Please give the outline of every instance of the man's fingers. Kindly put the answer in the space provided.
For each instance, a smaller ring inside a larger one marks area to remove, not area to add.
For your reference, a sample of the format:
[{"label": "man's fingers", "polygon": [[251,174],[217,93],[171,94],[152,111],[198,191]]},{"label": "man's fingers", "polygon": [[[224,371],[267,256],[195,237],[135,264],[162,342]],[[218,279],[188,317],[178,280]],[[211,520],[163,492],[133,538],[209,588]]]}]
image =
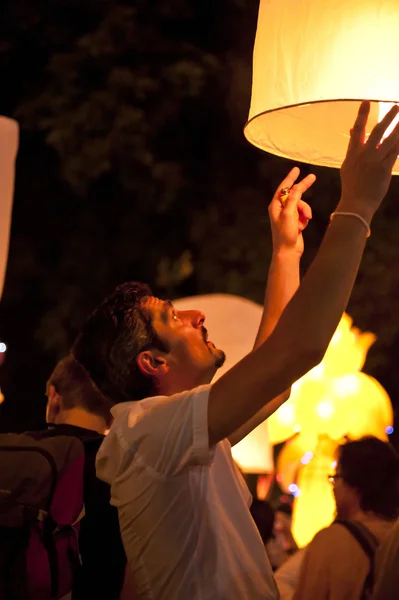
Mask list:
[{"label": "man's fingers", "polygon": [[399,140],[396,140],[396,144],[393,146],[385,157],[384,160],[389,168],[392,170],[393,166],[398,158],[399,154]]},{"label": "man's fingers", "polygon": [[379,151],[382,157],[384,158],[393,151],[396,147],[398,143],[399,139],[399,122],[395,127],[391,133],[381,144],[379,148]]},{"label": "man's fingers", "polygon": [[312,212],[311,207],[307,203],[302,200],[300,200],[297,207],[298,215],[298,228],[301,233],[307,226],[309,222],[312,218]]},{"label": "man's fingers", "polygon": [[300,170],[298,167],[294,167],[288,174],[285,179],[281,182],[279,187],[275,195],[276,198],[280,197],[281,190],[286,188],[291,189],[295,182],[298,178],[300,174]]},{"label": "man's fingers", "polygon": [[307,226],[309,222],[309,219],[301,218],[301,215],[299,218],[298,224],[298,228],[299,232],[302,232]]},{"label": "man's fingers", "polygon": [[306,219],[308,221],[312,219],[312,210],[309,204],[302,200],[299,200],[297,208],[300,218]]},{"label": "man's fingers", "polygon": [[373,129],[366,144],[366,147],[375,150],[380,143],[382,137],[386,130],[395,118],[399,111],[399,107],[395,105],[391,109],[385,116]]},{"label": "man's fingers", "polygon": [[286,212],[289,213],[293,212],[298,209],[298,206],[301,199],[302,194],[313,185],[317,177],[313,174],[309,174],[303,179],[299,182],[293,186],[287,199],[284,207]]},{"label": "man's fingers", "polygon": [[363,101],[360,106],[355,122],[352,129],[350,131],[351,135],[350,141],[348,147],[348,152],[363,145],[365,140],[367,122],[370,110],[370,102],[366,101]]}]

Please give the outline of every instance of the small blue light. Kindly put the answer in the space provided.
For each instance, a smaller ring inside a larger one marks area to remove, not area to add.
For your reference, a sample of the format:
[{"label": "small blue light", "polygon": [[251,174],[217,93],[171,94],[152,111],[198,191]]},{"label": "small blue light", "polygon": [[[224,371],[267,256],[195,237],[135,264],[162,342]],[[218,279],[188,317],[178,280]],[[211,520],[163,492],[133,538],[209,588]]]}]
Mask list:
[{"label": "small blue light", "polygon": [[301,490],[298,488],[293,494],[296,498],[300,496],[301,494]]},{"label": "small blue light", "polygon": [[2,343],[0,343],[0,353],[2,353],[6,352],[7,349],[6,344]]},{"label": "small blue light", "polygon": [[386,429],[386,433],[389,435],[390,435],[394,432],[394,428],[392,426],[388,426]]},{"label": "small blue light", "polygon": [[295,494],[298,490],[298,486],[295,484],[293,483],[288,486],[288,490],[293,494]]}]

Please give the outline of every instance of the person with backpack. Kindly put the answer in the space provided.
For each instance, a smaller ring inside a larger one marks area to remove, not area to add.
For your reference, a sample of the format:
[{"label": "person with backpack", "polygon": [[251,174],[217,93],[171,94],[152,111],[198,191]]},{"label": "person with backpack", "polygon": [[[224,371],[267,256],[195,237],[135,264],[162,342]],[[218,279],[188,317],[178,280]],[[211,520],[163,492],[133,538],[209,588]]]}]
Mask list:
[{"label": "person with backpack", "polygon": [[348,301],[370,229],[370,223],[389,188],[392,169],[399,152],[399,126],[384,138],[386,131],[399,112],[395,106],[366,137],[370,103],[363,102],[351,133],[347,155],[341,169],[342,194],[318,253],[299,287],[299,259],[303,248],[302,231],[310,216],[300,196],[316,179],[309,176],[297,184],[299,170],[294,169],[281,184],[270,205],[273,240],[273,256],[266,290],[264,311],[254,349],[213,384],[209,384],[224,360],[224,352],[213,344],[204,324],[206,316],[197,310],[177,311],[171,302],[155,297],[147,285],[130,282],[120,286],[91,314],[71,350],[103,394],[117,404],[111,411],[114,420],[96,458],[97,475],[111,485],[111,503],[117,507],[123,542],[141,600],[198,600],[205,597],[215,600],[277,600],[278,593],[261,539],[248,509],[252,498],[232,459],[231,447],[277,409],[287,397],[290,385],[321,361]]},{"label": "person with backpack", "polygon": [[371,436],[349,442],[339,447],[336,470],[329,478],[333,487],[337,513],[337,518],[331,526],[318,532],[304,552],[294,600],[365,600],[371,597],[374,583],[375,553],[380,543],[384,541],[392,530],[399,513],[399,456],[390,444]]},{"label": "person with backpack", "polygon": [[120,600],[125,576],[126,559],[121,540],[116,509],[110,505],[110,486],[96,478],[95,457],[112,420],[110,414],[111,402],[104,397],[81,366],[71,355],[57,363],[47,383],[47,430],[16,434],[0,434],[0,600],[54,600],[65,597],[74,600]]}]

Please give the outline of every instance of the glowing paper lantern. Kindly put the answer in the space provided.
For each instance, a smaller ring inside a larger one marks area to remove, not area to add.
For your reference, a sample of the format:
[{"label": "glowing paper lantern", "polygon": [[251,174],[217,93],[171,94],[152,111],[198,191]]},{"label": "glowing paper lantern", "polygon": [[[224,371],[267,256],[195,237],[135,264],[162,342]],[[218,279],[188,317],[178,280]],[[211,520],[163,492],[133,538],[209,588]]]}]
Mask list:
[{"label": "glowing paper lantern", "polygon": [[[346,152],[349,136],[359,105],[359,100],[366,99],[372,101],[368,126],[369,130],[387,113],[392,103],[399,102],[399,79],[395,75],[399,61],[399,2],[395,0],[260,0],[260,4],[253,60],[253,80],[251,105],[245,135],[252,144],[276,155],[304,162],[332,167],[340,167]],[[399,173],[399,160],[394,166],[394,173]]]},{"label": "glowing paper lantern", "polygon": [[[352,326],[352,321],[348,315],[344,315],[333,337],[322,362],[294,384],[290,400],[293,405],[290,426],[286,427],[287,438],[293,435],[293,422],[300,433],[296,438],[287,442],[281,451],[277,460],[277,479],[282,490],[295,495],[294,506],[293,531],[299,545],[306,545],[316,532],[329,525],[333,518],[335,509],[331,489],[327,480],[334,461],[334,450],[338,442],[342,442],[344,435],[354,440],[369,434],[386,441],[392,429],[393,417],[392,406],[388,395],[379,382],[365,373],[359,372],[365,361],[368,349],[375,340],[375,335],[369,332],[362,333]],[[278,423],[279,414],[278,410],[272,418]],[[277,433],[285,433],[281,428]]]},{"label": "glowing paper lantern", "polygon": [[344,416],[346,433],[352,439],[356,439],[366,435],[373,435],[384,441],[388,438],[387,431],[393,424],[393,411],[390,399],[386,391],[376,379],[364,373],[354,373],[333,380],[332,384],[335,397],[341,397],[347,406],[345,417]]},{"label": "glowing paper lantern", "polygon": [[[223,367],[216,373],[215,380],[232,367],[247,354],[252,351],[262,314],[262,307],[244,298],[227,294],[213,294],[180,299],[173,302],[177,310],[199,309],[206,315],[206,327],[213,342],[226,352],[226,361]],[[232,448],[233,457],[243,472],[248,473],[268,473],[274,470],[272,451],[269,440],[267,423],[264,422]]]},{"label": "glowing paper lantern", "polygon": [[329,345],[326,353],[323,359],[323,363],[326,376],[337,376],[359,371],[363,368],[366,358],[367,352],[376,339],[375,335],[369,332],[362,333],[357,329],[347,330],[343,327],[341,322]]},{"label": "glowing paper lantern", "polygon": [[319,530],[330,525],[334,518],[335,510],[335,504],[332,487],[328,480],[328,476],[334,471],[333,466],[337,444],[325,437],[321,437],[314,455],[310,461],[301,468],[297,482],[297,490],[293,510],[293,519],[292,532],[298,546],[302,547],[308,544]]},{"label": "glowing paper lantern", "polygon": [[343,399],[334,397],[333,391],[329,380],[326,378],[321,380],[305,380],[301,383],[300,390],[300,396],[297,400],[297,415],[301,430],[307,436],[323,434],[335,439],[338,439],[345,435],[346,427],[344,419],[346,411],[345,403]]},{"label": "glowing paper lantern", "polygon": [[4,282],[8,255],[9,237],[11,222],[12,205],[14,192],[15,162],[18,146],[18,124],[13,120],[0,115],[0,298],[1,298]]}]

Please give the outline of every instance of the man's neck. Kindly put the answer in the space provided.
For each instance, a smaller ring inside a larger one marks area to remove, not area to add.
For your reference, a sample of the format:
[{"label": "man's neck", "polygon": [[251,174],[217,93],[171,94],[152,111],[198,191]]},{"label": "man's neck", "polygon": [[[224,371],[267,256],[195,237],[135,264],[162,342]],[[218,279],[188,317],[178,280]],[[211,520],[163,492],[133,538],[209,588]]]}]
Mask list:
[{"label": "man's neck", "polygon": [[71,425],[98,432],[103,435],[108,428],[109,428],[104,418],[94,414],[84,409],[75,407],[67,410],[63,410],[58,417],[55,424],[64,424]]},{"label": "man's neck", "polygon": [[170,377],[163,378],[162,380],[157,382],[157,391],[153,395],[169,396],[194,389],[202,385],[209,384],[213,378],[214,372],[210,373],[203,373],[194,379],[190,378],[190,379]]}]

